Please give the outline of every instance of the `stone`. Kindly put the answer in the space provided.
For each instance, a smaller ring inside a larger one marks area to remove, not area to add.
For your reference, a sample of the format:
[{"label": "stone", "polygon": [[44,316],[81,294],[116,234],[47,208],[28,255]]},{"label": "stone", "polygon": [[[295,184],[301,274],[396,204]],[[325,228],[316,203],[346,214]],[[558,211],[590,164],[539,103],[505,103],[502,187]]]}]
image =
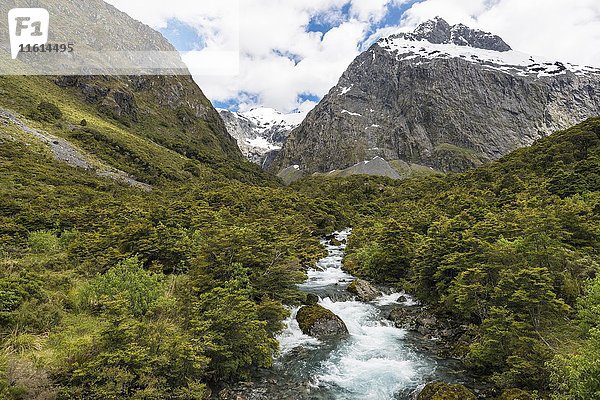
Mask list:
[{"label": "stone", "polygon": [[356,279],[348,286],[347,291],[355,295],[361,301],[366,302],[374,301],[377,297],[381,296],[381,292],[368,282],[360,279]]},{"label": "stone", "polygon": [[438,326],[438,322],[436,318],[430,315],[425,314],[419,316],[416,318],[417,330],[421,335],[429,335],[436,330]]},{"label": "stone", "polygon": [[415,311],[407,308],[402,307],[398,307],[391,310],[388,316],[388,320],[392,321],[397,328],[413,331],[417,329],[416,315]]},{"label": "stone", "polygon": [[314,305],[318,303],[319,302],[319,298],[317,295],[310,293],[308,293],[306,294],[305,305]]},{"label": "stone", "polygon": [[394,322],[395,326],[402,329],[419,332],[422,336],[435,335],[439,335],[445,337],[454,336],[454,332],[446,327],[442,327],[441,324],[436,317],[425,310],[421,308],[396,307],[389,312],[388,319]]},{"label": "stone", "polygon": [[442,382],[433,382],[426,385],[418,395],[416,400],[478,400],[474,393],[461,384],[450,384]]},{"label": "stone", "polygon": [[304,334],[319,338],[324,338],[340,336],[348,334],[348,330],[342,319],[329,310],[319,305],[303,306],[298,312],[296,318],[300,328]]}]

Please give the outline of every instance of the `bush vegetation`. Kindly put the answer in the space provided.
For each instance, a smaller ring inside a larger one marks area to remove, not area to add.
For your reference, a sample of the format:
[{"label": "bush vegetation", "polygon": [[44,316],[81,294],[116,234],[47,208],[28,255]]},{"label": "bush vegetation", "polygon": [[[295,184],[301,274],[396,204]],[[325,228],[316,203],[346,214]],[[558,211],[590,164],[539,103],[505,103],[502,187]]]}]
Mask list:
[{"label": "bush vegetation", "polygon": [[318,237],[345,226],[353,225],[345,264],[355,275],[404,288],[445,317],[468,328],[458,354],[469,367],[500,387],[525,389],[561,399],[599,399],[600,296],[599,265],[600,233],[600,118],[595,118],[517,151],[501,160],[460,175],[427,176],[396,182],[384,178],[350,177],[341,179],[307,178],[289,188],[236,156],[228,157],[228,146],[213,135],[217,121],[202,121],[188,108],[168,112],[153,105],[150,93],[136,94],[136,105],[149,115],[126,126],[84,101],[75,89],[60,89],[44,78],[0,77],[1,86],[15,95],[0,98],[0,105],[28,115],[30,104],[61,104],[60,117],[49,105],[41,108],[61,124],[42,118],[30,124],[75,143],[104,161],[154,186],[152,192],[132,188],[56,161],[50,150],[7,123],[0,126],[0,398],[119,399],[203,399],[217,384],[248,378],[258,368],[270,366],[278,348],[274,337],[288,313],[285,305],[298,304],[306,298],[295,286],[306,278],[305,270],[324,254]]}]

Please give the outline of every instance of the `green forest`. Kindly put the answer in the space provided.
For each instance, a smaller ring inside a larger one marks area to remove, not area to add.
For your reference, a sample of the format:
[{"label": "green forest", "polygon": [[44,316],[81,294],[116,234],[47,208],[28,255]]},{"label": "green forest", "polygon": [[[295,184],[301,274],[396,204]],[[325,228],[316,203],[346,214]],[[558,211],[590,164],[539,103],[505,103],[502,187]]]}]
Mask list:
[{"label": "green forest", "polygon": [[277,335],[290,307],[307,301],[296,285],[306,280],[306,272],[325,252],[318,239],[339,228],[354,227],[344,265],[357,276],[406,290],[440,315],[468,328],[454,350],[467,367],[500,388],[520,388],[539,398],[588,400],[600,398],[600,117],[541,140],[494,163],[465,173],[419,177],[401,181],[361,176],[331,179],[310,176],[286,188],[280,181],[237,157],[228,162],[227,146],[211,136],[184,149],[182,137],[160,135],[148,127],[155,123],[167,131],[209,132],[216,130],[180,107],[175,114],[150,113],[143,123],[121,118],[84,103],[75,89],[60,89],[19,77],[2,80],[3,93],[19,86],[23,97],[2,98],[0,105],[18,111],[27,123],[78,144],[89,152],[152,185],[152,191],[132,187],[56,160],[48,146],[31,139],[5,119],[0,123],[0,397],[7,399],[204,399],[223,383],[250,379],[258,368],[271,366],[278,351]]}]

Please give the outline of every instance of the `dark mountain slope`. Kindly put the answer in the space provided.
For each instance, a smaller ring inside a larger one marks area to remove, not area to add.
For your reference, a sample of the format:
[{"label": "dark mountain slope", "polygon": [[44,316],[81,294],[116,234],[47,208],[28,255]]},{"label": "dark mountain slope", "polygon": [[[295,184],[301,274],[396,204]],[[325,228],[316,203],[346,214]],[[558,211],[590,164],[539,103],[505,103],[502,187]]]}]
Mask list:
[{"label": "dark mountain slope", "polygon": [[499,37],[460,25],[451,26],[439,18],[420,25],[414,33],[397,35],[382,39],[361,55],[351,64],[338,83],[290,136],[272,168],[276,172],[295,164],[306,173],[326,173],[380,157],[388,161],[399,160],[405,163],[431,167],[443,171],[461,171],[498,158],[551,133],[600,114],[600,70],[538,59],[512,50]]}]

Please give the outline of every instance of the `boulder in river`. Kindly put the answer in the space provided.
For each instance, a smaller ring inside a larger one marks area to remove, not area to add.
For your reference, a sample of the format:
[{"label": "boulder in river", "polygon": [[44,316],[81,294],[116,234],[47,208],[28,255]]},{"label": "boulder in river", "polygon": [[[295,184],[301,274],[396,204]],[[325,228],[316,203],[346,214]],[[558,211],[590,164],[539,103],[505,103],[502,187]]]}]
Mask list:
[{"label": "boulder in river", "polygon": [[356,279],[348,286],[347,290],[351,293],[355,294],[360,301],[367,302],[375,300],[377,297],[381,296],[381,292],[375,288],[372,284],[364,280]]},{"label": "boulder in river", "polygon": [[306,296],[304,304],[307,305],[316,305],[319,301],[319,297],[316,295],[311,293],[307,293]]},{"label": "boulder in river", "polygon": [[417,397],[417,400],[477,400],[476,395],[464,386],[460,384],[450,384],[442,382],[433,382],[426,385]]},{"label": "boulder in river", "polygon": [[331,239],[330,242],[333,246],[339,246],[343,243],[337,239],[335,237]]},{"label": "boulder in river", "polygon": [[[394,322],[395,326],[399,328],[411,331],[417,331],[424,336],[433,334],[433,333],[444,330],[440,323],[436,318],[436,317],[421,308],[417,308],[395,307],[389,314],[388,319]],[[453,332],[443,333],[444,337],[453,335]]]},{"label": "boulder in river", "polygon": [[320,338],[324,338],[344,335],[348,334],[348,330],[342,319],[329,310],[317,304],[313,305],[301,307],[296,316],[296,319],[302,332],[308,335]]}]

